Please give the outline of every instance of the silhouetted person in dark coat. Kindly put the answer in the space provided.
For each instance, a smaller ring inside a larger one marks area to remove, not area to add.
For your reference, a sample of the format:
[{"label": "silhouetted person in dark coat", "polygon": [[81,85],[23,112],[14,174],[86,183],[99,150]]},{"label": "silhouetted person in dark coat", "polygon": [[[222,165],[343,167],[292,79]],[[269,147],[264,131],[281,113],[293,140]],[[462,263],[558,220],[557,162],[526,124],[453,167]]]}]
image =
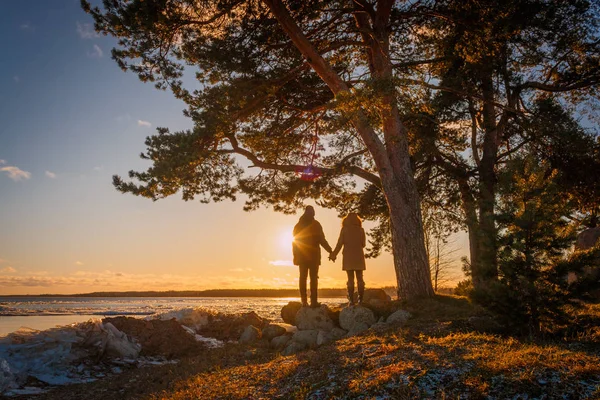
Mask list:
[{"label": "silhouetted person in dark coat", "polygon": [[294,228],[293,232],[294,240],[292,246],[294,264],[299,266],[300,275],[299,284],[300,294],[303,306],[308,306],[307,297],[307,278],[310,273],[311,307],[318,307],[317,297],[318,285],[318,272],[321,261],[321,246],[331,253],[332,249],[325,239],[324,233],[321,224],[315,220],[315,209],[311,206],[307,206],[303,214]]}]

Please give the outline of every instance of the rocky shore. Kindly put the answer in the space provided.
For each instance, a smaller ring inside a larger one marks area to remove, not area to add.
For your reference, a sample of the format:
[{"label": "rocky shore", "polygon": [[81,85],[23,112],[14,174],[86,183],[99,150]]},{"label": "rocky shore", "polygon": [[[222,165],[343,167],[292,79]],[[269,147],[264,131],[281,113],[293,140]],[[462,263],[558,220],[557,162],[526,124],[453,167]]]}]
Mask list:
[{"label": "rocky shore", "polygon": [[[82,324],[72,335],[68,345],[57,339],[65,333],[46,333],[42,345],[32,337],[12,336],[12,351],[3,366],[34,350],[38,356],[36,363],[50,365],[53,371],[62,371],[50,382],[51,375],[44,375],[31,368],[26,376],[14,374],[11,379],[20,387],[5,388],[10,376],[3,368],[4,394],[16,399],[64,400],[129,399],[369,399],[458,398],[465,399],[596,398],[600,393],[600,305],[590,305],[588,314],[574,316],[576,322],[589,324],[577,340],[532,342],[499,335],[500,328],[490,316],[464,299],[444,296],[414,304],[400,304],[373,290],[362,306],[307,308],[293,301],[282,308],[283,324],[269,321],[253,313],[226,315],[203,309],[187,309],[148,320],[120,317]],[[60,354],[60,362],[49,354]]]},{"label": "rocky shore", "polygon": [[20,330],[0,340],[0,394],[7,396],[38,394],[61,385],[90,382],[120,373],[126,368],[172,363],[181,358],[194,356],[229,343],[239,343],[249,347],[248,356],[257,348],[270,348],[284,355],[289,355],[317,347],[342,338],[358,334],[377,324],[382,325],[387,318],[390,323],[404,320],[409,317],[403,310],[395,311],[389,296],[382,289],[366,291],[364,306],[333,308],[323,305],[317,308],[302,307],[299,302],[291,302],[282,308],[281,315],[284,323],[276,323],[261,317],[254,312],[235,314],[224,314],[202,308],[187,308],[144,319],[128,317],[111,317],[44,331]]}]

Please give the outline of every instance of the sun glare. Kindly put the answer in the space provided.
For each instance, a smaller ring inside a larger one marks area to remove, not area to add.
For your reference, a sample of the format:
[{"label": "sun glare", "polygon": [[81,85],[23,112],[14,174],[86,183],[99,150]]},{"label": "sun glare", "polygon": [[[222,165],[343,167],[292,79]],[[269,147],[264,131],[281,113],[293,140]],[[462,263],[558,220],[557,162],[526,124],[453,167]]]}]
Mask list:
[{"label": "sun glare", "polygon": [[279,241],[279,245],[282,249],[289,250],[291,249],[291,247],[293,240],[293,234],[291,230],[285,230],[280,233],[278,241]]}]

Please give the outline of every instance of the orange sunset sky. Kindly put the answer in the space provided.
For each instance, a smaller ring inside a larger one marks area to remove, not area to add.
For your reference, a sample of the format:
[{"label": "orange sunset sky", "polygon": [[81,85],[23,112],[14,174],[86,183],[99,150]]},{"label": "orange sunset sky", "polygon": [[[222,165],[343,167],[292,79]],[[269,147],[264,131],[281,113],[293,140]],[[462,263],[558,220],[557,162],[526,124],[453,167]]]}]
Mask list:
[{"label": "orange sunset sky", "polygon": [[[123,73],[110,58],[113,39],[96,35],[88,16],[80,9],[79,0],[66,0],[42,2],[30,0],[4,3],[0,23],[0,42],[6,56],[0,64],[0,288],[0,295],[135,290],[197,290],[215,288],[291,288],[297,285],[298,268],[291,265],[291,231],[299,215],[284,215],[265,209],[250,213],[242,212],[243,200],[205,205],[196,201],[187,203],[176,197],[156,202],[119,193],[111,185],[112,174],[126,175],[129,170],[143,170],[148,166],[137,155],[144,150],[144,139],[160,125],[174,130],[191,128],[192,123],[182,115],[184,104],[149,84],[143,84],[132,74]],[[395,285],[395,277],[391,255],[386,254],[368,262],[365,277],[368,286]],[[335,264],[325,258],[320,274],[320,287],[343,287],[346,278],[339,259]],[[316,207],[318,220],[322,223],[328,242],[334,246],[341,226],[336,212]],[[458,235],[455,246],[461,249],[454,256],[457,260],[467,252],[465,235]],[[458,281],[463,275],[457,265],[454,275]]]}]

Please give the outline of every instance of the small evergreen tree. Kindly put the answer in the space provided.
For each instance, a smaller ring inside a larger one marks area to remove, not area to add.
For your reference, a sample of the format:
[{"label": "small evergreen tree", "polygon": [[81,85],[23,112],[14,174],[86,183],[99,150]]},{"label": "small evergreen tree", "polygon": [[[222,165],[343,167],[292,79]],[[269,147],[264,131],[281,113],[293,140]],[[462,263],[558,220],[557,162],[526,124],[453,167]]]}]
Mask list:
[{"label": "small evergreen tree", "polygon": [[566,305],[577,305],[577,300],[584,298],[590,289],[598,283],[582,278],[577,284],[569,284],[566,277],[569,272],[579,273],[594,263],[594,259],[600,252],[599,248],[587,252],[569,253],[576,234],[577,225],[568,218],[576,211],[574,200],[559,186],[559,171],[551,167],[549,162],[541,162],[536,158],[530,156],[513,160],[499,178],[499,189],[500,199],[498,219],[500,229],[498,258],[499,280],[486,292],[474,292],[475,297],[498,315],[510,330],[537,336],[559,325],[567,323]]}]

